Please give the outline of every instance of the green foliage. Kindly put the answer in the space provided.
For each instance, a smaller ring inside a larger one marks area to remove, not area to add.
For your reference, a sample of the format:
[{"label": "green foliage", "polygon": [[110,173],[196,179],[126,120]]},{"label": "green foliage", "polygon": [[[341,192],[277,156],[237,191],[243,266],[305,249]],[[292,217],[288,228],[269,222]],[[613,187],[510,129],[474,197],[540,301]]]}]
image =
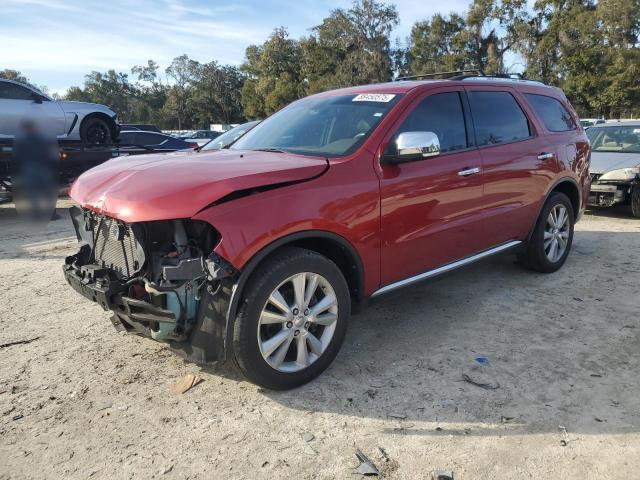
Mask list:
[{"label": "green foliage", "polygon": [[[474,69],[490,74],[508,72],[512,67],[504,64],[507,53],[522,58],[525,76],[562,88],[581,115],[613,117],[640,116],[640,0],[537,0],[532,4],[524,0],[472,0],[465,12],[438,13],[413,25],[405,48],[397,38],[392,46],[391,35],[400,20],[395,5],[378,0],[354,0],[350,8],[334,10],[301,39],[291,39],[285,27],[276,28],[263,44],[248,46],[242,67],[220,65],[215,61],[200,63],[184,55],[175,58],[162,75],[159,65],[152,60],[131,69],[131,75],[111,70],[87,74],[83,87],[72,86],[66,93],[66,99],[104,103],[117,111],[122,121],[152,123],[164,128],[207,128],[210,123],[236,123],[248,118],[261,118],[306,95],[335,88],[388,81],[394,76]],[[0,70],[0,77],[26,82],[27,78],[17,70]]]},{"label": "green foliage", "polygon": [[288,32],[283,26],[274,30],[268,39],[260,46],[253,45],[248,47],[246,51],[246,60],[241,68],[248,78],[242,91],[242,104],[245,110],[245,115],[250,118],[258,118],[271,114],[291,102],[305,95],[305,89],[301,75],[302,47],[299,41],[289,38]]}]

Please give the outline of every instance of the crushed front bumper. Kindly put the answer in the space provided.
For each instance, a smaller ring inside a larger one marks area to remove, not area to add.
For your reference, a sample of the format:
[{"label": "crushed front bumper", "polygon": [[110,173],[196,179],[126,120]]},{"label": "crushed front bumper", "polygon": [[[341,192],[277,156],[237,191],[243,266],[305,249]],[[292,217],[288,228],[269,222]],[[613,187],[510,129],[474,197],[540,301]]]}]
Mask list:
[{"label": "crushed front bumper", "polygon": [[229,305],[234,283],[238,273],[229,263],[213,252],[205,258],[202,248],[184,249],[174,256],[145,248],[145,243],[152,241],[154,231],[144,224],[125,224],[115,219],[104,217],[75,208],[71,214],[80,245],[78,253],[66,258],[63,271],[66,282],[80,294],[113,314],[111,320],[116,329],[166,342],[173,349],[187,359],[199,363],[210,363],[224,358]]},{"label": "crushed front bumper", "polygon": [[589,195],[589,206],[609,207],[626,201],[632,187],[632,184],[604,184],[592,183]]}]

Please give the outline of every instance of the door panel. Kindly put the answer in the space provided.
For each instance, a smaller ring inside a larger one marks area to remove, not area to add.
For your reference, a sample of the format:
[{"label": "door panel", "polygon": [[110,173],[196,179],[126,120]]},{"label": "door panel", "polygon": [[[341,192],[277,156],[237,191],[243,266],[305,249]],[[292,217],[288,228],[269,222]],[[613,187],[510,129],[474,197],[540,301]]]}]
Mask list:
[{"label": "door panel", "polygon": [[548,143],[538,137],[530,140],[481,149],[484,168],[484,187],[483,198],[487,248],[514,239],[524,240],[537,217],[545,191],[551,179],[548,173],[550,164],[555,162],[555,158],[539,160],[538,155],[542,153],[552,153]]},{"label": "door panel", "polygon": [[[482,231],[482,160],[480,154],[468,144],[461,98],[457,90],[441,90],[416,100],[409,108],[405,118],[400,120],[388,141],[391,146],[399,131],[432,131],[441,138],[441,146],[447,151],[435,157],[397,165],[383,164],[381,168],[381,222],[382,244],[381,269],[382,286],[438,267],[475,253],[480,250]],[[475,173],[465,176],[458,173],[470,169],[477,169]],[[453,92],[456,102],[449,95],[443,103],[443,96]]]},{"label": "door panel", "polygon": [[382,281],[383,285],[427,271],[470,255],[481,249],[482,220],[481,215],[482,173],[469,176],[459,176],[458,172],[471,167],[482,167],[478,151],[468,151],[396,166],[385,166],[381,189],[382,203],[381,219],[382,223]]},{"label": "door panel", "polygon": [[[524,240],[537,217],[545,191],[551,179],[550,171],[555,168],[556,152],[540,134],[541,127],[517,92],[508,87],[473,86],[466,87],[484,169],[483,208],[485,226],[483,250],[514,239]],[[549,158],[541,157],[550,153],[554,154]]]}]

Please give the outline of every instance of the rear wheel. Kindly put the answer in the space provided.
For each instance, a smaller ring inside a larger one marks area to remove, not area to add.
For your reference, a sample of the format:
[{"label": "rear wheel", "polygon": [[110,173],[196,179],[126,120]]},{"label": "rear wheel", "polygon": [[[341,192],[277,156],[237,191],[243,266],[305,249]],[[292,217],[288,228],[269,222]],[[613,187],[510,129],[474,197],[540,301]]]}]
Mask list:
[{"label": "rear wheel", "polygon": [[535,270],[545,273],[555,272],[564,264],[571,248],[574,230],[574,214],[572,205],[568,197],[564,193],[555,192],[548,199],[543,208],[525,252],[521,259],[526,266]]},{"label": "rear wheel", "polygon": [[80,134],[82,142],[88,144],[100,145],[112,143],[112,130],[108,122],[101,118],[97,117],[90,117],[82,123]]},{"label": "rear wheel", "polygon": [[350,298],[347,284],[339,268],[330,259],[311,251],[298,248],[286,248],[275,254],[254,272],[242,305],[234,324],[234,356],[239,367],[248,379],[255,383],[270,389],[287,389],[296,387],[310,381],[328,367],[337,354],[345,336],[350,309]]},{"label": "rear wheel", "polygon": [[631,210],[634,217],[640,218],[640,185],[634,185],[632,189],[631,196]]}]

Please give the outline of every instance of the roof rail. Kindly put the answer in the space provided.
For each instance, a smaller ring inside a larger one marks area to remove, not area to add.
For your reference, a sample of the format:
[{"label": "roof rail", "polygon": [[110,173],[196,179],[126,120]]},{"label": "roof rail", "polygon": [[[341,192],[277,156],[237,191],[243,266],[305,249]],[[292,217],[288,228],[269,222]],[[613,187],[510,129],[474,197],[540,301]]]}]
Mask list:
[{"label": "roof rail", "polygon": [[511,80],[529,82],[540,84],[544,84],[542,82],[525,78],[523,74],[519,73],[503,73],[486,75],[481,70],[471,69],[469,70],[464,70],[445,72],[439,72],[401,77],[397,78],[396,81],[409,80],[413,80],[425,78],[432,78],[438,76],[445,76],[444,79],[456,81],[471,79],[476,79],[481,80],[485,79],[506,80]]},{"label": "roof rail", "polygon": [[[438,76],[446,76],[447,79],[451,78],[455,78],[455,76],[463,76],[465,77],[478,76],[482,74],[481,70],[474,69],[470,69],[466,70],[459,70],[443,72],[438,72],[407,76],[397,77],[394,81],[413,80],[425,78],[432,78]],[[472,73],[475,73],[475,75],[467,75]]]}]

